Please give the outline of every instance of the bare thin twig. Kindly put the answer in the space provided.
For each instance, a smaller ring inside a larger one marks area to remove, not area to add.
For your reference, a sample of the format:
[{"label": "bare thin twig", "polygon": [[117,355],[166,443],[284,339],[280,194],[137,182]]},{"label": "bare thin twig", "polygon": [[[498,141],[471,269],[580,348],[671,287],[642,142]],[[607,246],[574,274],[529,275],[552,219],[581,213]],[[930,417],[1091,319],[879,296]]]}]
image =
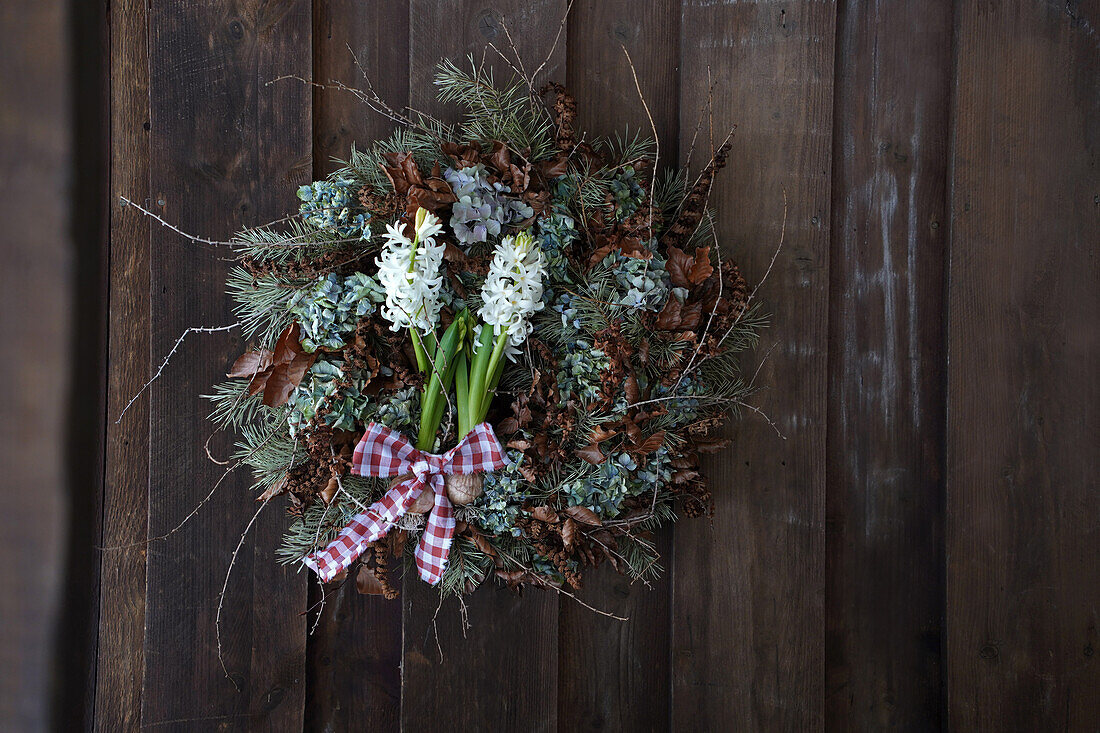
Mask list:
[{"label": "bare thin twig", "polygon": [[218,659],[225,675],[240,693],[241,689],[237,682],[229,673],[224,660],[221,639],[221,617],[224,599],[233,567],[234,567],[238,554],[242,547],[250,530],[260,514],[268,504],[271,496],[263,501],[248,523],[240,538],[238,543],[231,556],[231,561],[226,573],[218,600],[215,623],[217,651]]},{"label": "bare thin twig", "polygon": [[161,375],[187,335],[194,333],[211,333],[228,331],[239,326],[239,322],[225,326],[215,327],[189,327],[182,333],[155,373],[133,396],[125,406],[115,421],[116,425],[120,423],[124,415],[145,390]]}]

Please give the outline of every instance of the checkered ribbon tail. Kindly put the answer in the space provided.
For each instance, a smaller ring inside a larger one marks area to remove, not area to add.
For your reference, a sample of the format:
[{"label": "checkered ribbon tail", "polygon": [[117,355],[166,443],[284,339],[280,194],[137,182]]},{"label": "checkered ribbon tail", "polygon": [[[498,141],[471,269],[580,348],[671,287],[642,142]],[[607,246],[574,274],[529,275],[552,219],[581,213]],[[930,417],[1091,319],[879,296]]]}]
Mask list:
[{"label": "checkered ribbon tail", "polygon": [[420,578],[433,585],[441,579],[454,533],[455,523],[453,507],[446,493],[444,476],[471,474],[495,470],[508,464],[504,450],[488,422],[479,424],[454,447],[441,455],[419,451],[400,433],[380,424],[371,423],[354,451],[351,473],[364,476],[385,477],[413,474],[409,478],[392,487],[383,498],[355,517],[325,549],[307,556],[303,562],[317,573],[322,581],[328,582],[352,564],[364,551],[369,544],[384,536],[399,518],[407,512],[424,489],[434,492],[434,503],[414,555]]}]

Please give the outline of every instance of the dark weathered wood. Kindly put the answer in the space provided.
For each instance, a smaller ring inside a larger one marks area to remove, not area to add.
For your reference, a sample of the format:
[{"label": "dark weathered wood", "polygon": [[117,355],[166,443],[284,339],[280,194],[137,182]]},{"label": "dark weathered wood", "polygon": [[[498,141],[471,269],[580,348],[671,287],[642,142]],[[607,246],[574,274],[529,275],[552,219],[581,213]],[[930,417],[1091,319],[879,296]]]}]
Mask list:
[{"label": "dark weathered wood", "polygon": [[[764,277],[783,228],[784,193],[788,202],[785,243],[759,295],[772,315],[773,329],[765,333],[759,353],[745,364],[749,377],[767,354],[757,380],[770,388],[752,400],[787,438],[782,440],[760,416],[750,413],[731,431],[733,447],[705,465],[715,497],[714,521],[682,521],[674,532],[672,728],[708,730],[811,730],[821,727],[824,671],[823,615],[826,370],[834,6],[816,2],[718,4],[702,0],[685,4],[682,25],[681,111],[690,120],[706,100],[708,64],[715,83],[714,135],[719,138],[735,122],[738,126],[728,171],[723,171],[710,201],[720,211],[719,232],[725,251],[737,259],[751,282]],[[710,148],[705,122],[695,154],[696,166]],[[694,126],[681,125],[681,154],[685,156]]]},{"label": "dark weathered wood", "polygon": [[[43,730],[67,716],[56,709],[60,689],[73,673],[62,666],[54,645],[64,610],[64,582],[69,504],[67,468],[62,452],[71,437],[68,426],[69,394],[77,367],[71,353],[79,319],[75,299],[78,234],[71,227],[76,204],[67,196],[76,154],[71,137],[73,116],[67,98],[72,73],[66,29],[71,16],[67,4],[56,2],[7,2],[0,11],[0,111],[0,173],[10,186],[1,200],[3,263],[0,267],[0,331],[4,338],[0,363],[0,463],[4,510],[0,514],[0,547],[5,557],[0,577],[0,657],[0,728],[7,730]],[[92,354],[92,369],[99,359]]]},{"label": "dark weathered wood", "polygon": [[[397,730],[400,716],[400,668],[402,649],[402,602],[358,594],[352,581],[337,591],[326,589],[327,598],[316,630],[308,639],[308,676],[305,725],[307,730],[332,731],[364,729],[375,731]],[[380,95],[400,108],[408,100],[408,2],[364,3],[353,0],[314,3],[313,45],[314,79],[323,85],[333,80],[362,89],[364,70]],[[332,158],[347,159],[353,144],[364,146],[389,135],[394,125],[346,92],[331,89],[315,91],[313,101],[314,177],[319,179],[337,167]],[[310,605],[316,608],[321,601],[321,587],[311,580]],[[363,71],[354,66],[357,57]]]},{"label": "dark weathered wood", "polygon": [[[456,601],[444,603],[438,613],[438,625],[432,621],[438,607],[438,593],[410,573],[404,580],[404,650],[401,716],[403,729],[411,731],[454,730],[509,730],[542,731],[557,729],[558,597],[550,592],[529,589],[522,597],[514,597],[491,580],[466,601],[471,628],[463,634]],[[508,53],[508,42],[500,22],[502,15],[528,70],[533,70],[548,56],[567,3],[562,0],[506,0],[483,4],[466,1],[443,4],[429,0],[413,0],[410,4],[411,63],[410,94],[412,107],[453,118],[453,113],[436,102],[433,81],[435,64],[445,56],[460,61],[470,52],[479,60],[487,41]],[[541,77],[563,78],[566,42],[564,34]],[[509,78],[508,68],[490,49],[484,59],[493,65],[498,79]],[[440,648],[446,661],[438,662]]]},{"label": "dark weathered wood", "polygon": [[957,6],[957,64],[950,251],[947,506],[949,723],[956,730],[1100,730],[1100,671],[1097,609],[1100,605],[1100,493],[1097,481],[1100,438],[1100,340],[1100,256],[1100,92],[1100,3],[966,2]]},{"label": "dark weathered wood", "polygon": [[[186,230],[222,238],[245,224],[262,224],[295,209],[294,189],[311,175],[310,91],[300,83],[265,84],[282,74],[310,75],[310,4],[304,1],[273,3],[242,1],[215,5],[153,4],[149,20],[151,125],[150,138],[151,193],[154,210]],[[143,727],[187,729],[201,728],[301,730],[304,698],[306,575],[275,563],[274,550],[287,521],[274,507],[258,519],[240,554],[224,601],[222,645],[232,683],[223,673],[217,657],[215,623],[219,592],[235,546],[257,506],[249,501],[249,477],[243,472],[231,475],[205,507],[177,534],[148,546]],[[239,337],[217,334],[191,337],[151,389],[149,531],[156,537],[172,529],[214,485],[223,470],[207,460],[201,448],[212,430],[205,417],[210,408],[201,397],[245,346]],[[152,231],[152,352],[157,362],[186,327],[231,324],[230,302],[222,287],[227,269],[224,252],[194,245],[157,226]],[[215,456],[228,454],[231,438],[218,435],[210,444]]]},{"label": "dark weathered wood", "polygon": [[952,70],[950,4],[917,2],[896,3],[858,0],[840,5],[838,21],[829,336],[829,401],[826,525],[826,724],[838,730],[934,730],[941,727],[940,644],[943,611],[942,488],[945,350],[942,337],[949,99]]},{"label": "dark weathered wood", "polygon": [[[149,411],[147,399],[139,399],[116,425],[125,405],[149,378],[150,316],[149,221],[139,211],[121,205],[121,196],[150,207],[148,162],[149,118],[147,30],[145,2],[129,0],[111,4],[110,27],[111,69],[111,153],[108,203],[111,213],[110,240],[110,282],[106,442],[106,466],[102,507],[100,547],[112,548],[144,541],[148,522]],[[100,731],[132,730],[140,725],[144,659],[146,555],[143,545],[121,549],[109,549],[99,554],[100,569],[99,630],[96,671],[94,727]]]},{"label": "dark weathered wood", "polygon": [[[671,592],[671,531],[662,531],[656,539],[666,573],[649,587],[639,582],[632,584],[607,566],[586,578],[586,587],[578,594],[589,605],[631,619],[625,623],[595,613],[564,596],[559,607],[559,663],[558,722],[560,730],[664,730],[669,724],[669,603]],[[578,128],[594,135],[614,135],[628,130],[652,137],[651,124],[638,94],[623,48],[628,49],[656,129],[662,168],[678,166],[680,7],[674,3],[639,3],[626,0],[576,2],[569,18],[566,84],[578,101]]]}]

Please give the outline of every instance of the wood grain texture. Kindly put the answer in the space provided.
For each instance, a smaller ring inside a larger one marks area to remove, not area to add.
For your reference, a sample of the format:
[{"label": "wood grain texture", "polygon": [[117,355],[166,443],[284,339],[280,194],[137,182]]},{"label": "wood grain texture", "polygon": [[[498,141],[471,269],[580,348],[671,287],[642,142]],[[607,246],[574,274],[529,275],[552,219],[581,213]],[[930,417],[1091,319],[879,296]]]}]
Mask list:
[{"label": "wood grain texture", "polygon": [[[458,604],[452,600],[438,609],[438,625],[432,621],[438,606],[438,593],[410,573],[404,579],[404,652],[402,690],[402,729],[412,731],[459,730],[505,730],[548,731],[557,730],[558,597],[549,592],[530,589],[521,597],[514,597],[491,582],[466,601],[471,628],[464,633],[460,625]],[[498,0],[485,4],[462,1],[444,5],[430,0],[413,0],[410,4],[410,105],[454,121],[456,111],[437,104],[433,80],[436,63],[446,56],[460,62],[468,52],[480,60],[487,41],[507,52],[507,41],[501,23],[502,17],[528,69],[534,70],[548,55],[567,4],[562,0]],[[563,36],[540,79],[564,77],[566,40]],[[493,66],[498,79],[507,79],[510,73],[490,49],[484,59]],[[439,648],[445,659],[439,663]]]},{"label": "wood grain texture", "polygon": [[[783,440],[752,412],[731,430],[732,448],[704,465],[716,500],[713,521],[680,522],[675,530],[673,619],[672,728],[708,730],[812,730],[822,727],[824,653],[823,634],[826,371],[834,5],[820,2],[761,2],[717,3],[699,0],[685,3],[682,25],[682,115],[694,115],[705,101],[708,64],[716,84],[714,129],[719,141],[731,124],[739,125],[728,168],[720,176],[710,202],[719,212],[719,235],[726,252],[738,260],[750,282],[762,279],[781,237],[785,193],[789,203],[785,244],[758,295],[770,310],[773,328],[764,334],[760,351],[744,365],[749,376],[769,351],[757,380],[770,388],[754,400],[787,438]],[[701,165],[710,146],[705,125],[694,164]],[[681,151],[687,151],[692,129],[681,124]]]},{"label": "wood grain texture", "polygon": [[[186,230],[223,238],[246,224],[262,224],[295,209],[294,189],[311,178],[310,92],[302,84],[265,82],[284,74],[310,75],[310,4],[302,0],[272,3],[243,0],[217,4],[156,4],[150,11],[151,187],[154,210]],[[217,657],[215,624],[218,596],[235,545],[257,506],[250,499],[250,477],[243,472],[231,476],[196,517],[176,535],[148,546],[143,726],[184,730],[199,728],[301,730],[304,698],[306,576],[275,562],[274,550],[288,521],[275,509],[260,517],[240,554],[225,599],[222,642],[227,668],[240,693],[223,673]],[[208,403],[200,397],[244,348],[240,338],[219,334],[192,337],[151,389],[149,532],[158,537],[173,528],[214,485],[223,470],[207,460],[201,448],[210,432]],[[222,287],[227,269],[223,251],[194,245],[159,227],[152,231],[152,353],[165,355],[185,327],[231,324],[230,302]],[[215,456],[228,454],[232,438],[220,434],[210,444]]]},{"label": "wood grain texture", "polygon": [[[1,200],[3,264],[0,268],[0,331],[4,336],[3,358],[0,362],[0,461],[5,509],[0,515],[0,544],[5,560],[0,571],[0,679],[0,729],[42,731],[64,716],[56,708],[58,687],[69,673],[55,657],[56,632],[63,615],[66,527],[70,510],[66,466],[58,457],[68,436],[67,412],[71,402],[70,386],[76,366],[71,353],[76,325],[76,237],[71,227],[75,205],[68,195],[75,155],[71,138],[72,113],[68,105],[71,77],[67,31],[69,8],[60,2],[14,2],[0,8],[0,111],[0,173],[11,186]],[[34,548],[33,563],[27,548]]]},{"label": "wood grain texture", "polygon": [[943,605],[942,490],[945,351],[943,340],[943,307],[950,85],[952,72],[950,5],[919,2],[888,3],[860,0],[842,4],[839,8],[834,132],[832,241],[830,266],[829,401],[827,480],[826,724],[839,730],[935,730],[941,728],[941,640]]},{"label": "wood grain texture", "polygon": [[[308,640],[308,674],[305,728],[319,732],[361,729],[367,721],[374,731],[397,730],[400,716],[400,669],[402,650],[402,603],[397,600],[388,601],[379,596],[360,596],[351,581],[338,590],[326,589],[326,598],[316,630]],[[380,95],[397,107],[405,106],[408,98],[408,2],[364,3],[353,0],[314,2],[313,13],[313,78],[323,84],[335,80],[362,89],[364,71]],[[348,159],[353,143],[362,147],[390,135],[394,124],[368,109],[350,93],[332,89],[313,92],[314,178],[319,180],[339,166],[332,159]],[[320,585],[311,577],[310,606],[317,609],[322,597]],[[354,58],[358,58],[363,69],[356,68]]]},{"label": "wood grain texture", "polygon": [[[631,582],[606,566],[588,576],[579,597],[592,606],[630,619],[624,622],[598,615],[567,598],[559,599],[558,722],[560,730],[665,730],[669,723],[669,625],[671,533],[667,528],[655,537],[666,573],[650,586]],[[578,128],[592,135],[635,134],[652,137],[651,125],[640,99],[623,48],[629,51],[660,142],[661,168],[676,167],[679,138],[679,77],[680,9],[676,3],[638,3],[627,0],[575,2],[569,18],[566,85],[578,102]]]},{"label": "wood grain texture", "polygon": [[[106,468],[103,492],[100,547],[112,548],[141,542],[147,537],[148,515],[149,415],[147,398],[136,401],[118,423],[126,404],[150,377],[150,299],[149,220],[136,210],[121,205],[121,196],[149,207],[149,105],[146,3],[129,0],[110,4],[111,83],[110,242],[110,281],[106,442]],[[97,731],[132,730],[140,725],[144,655],[146,572],[146,550],[141,545],[100,552],[99,638],[96,669],[94,726]]]},{"label": "wood grain texture", "polygon": [[1100,670],[1097,610],[1100,606],[1100,497],[1098,486],[1100,324],[1100,92],[1100,3],[982,2],[967,0],[957,6],[957,63],[950,261],[947,504],[949,724],[954,730],[1097,730],[1100,726]]}]

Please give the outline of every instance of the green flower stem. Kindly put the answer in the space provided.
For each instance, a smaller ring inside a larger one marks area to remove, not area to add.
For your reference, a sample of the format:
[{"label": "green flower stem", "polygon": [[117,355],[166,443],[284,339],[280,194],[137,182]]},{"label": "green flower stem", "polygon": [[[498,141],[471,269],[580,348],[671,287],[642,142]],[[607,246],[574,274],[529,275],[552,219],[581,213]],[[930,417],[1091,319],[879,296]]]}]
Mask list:
[{"label": "green flower stem", "polygon": [[460,314],[447,329],[437,346],[431,368],[431,376],[428,383],[425,387],[421,403],[421,420],[416,447],[420,450],[430,450],[434,442],[441,418],[445,392],[450,390],[457,365],[457,356],[459,349],[463,346],[466,330],[466,315]]},{"label": "green flower stem", "polygon": [[431,367],[421,338],[415,328],[410,327],[409,332],[413,344],[418,370],[422,375],[427,375]]},{"label": "green flower stem", "polygon": [[458,431],[460,439],[470,432],[475,425],[470,422],[471,414],[469,400],[469,366],[465,349],[459,353],[457,360],[457,369],[455,373],[455,383],[458,418]]},{"label": "green flower stem", "polygon": [[[495,367],[489,373],[489,377],[486,390],[479,414],[480,415],[479,422],[484,419],[487,414],[492,399],[495,395],[496,389],[499,384],[506,363],[504,358],[499,358]],[[506,340],[506,336],[501,337]],[[503,348],[500,353],[503,354]]]},{"label": "green flower stem", "polygon": [[503,370],[503,356],[508,337],[506,333],[497,336],[494,344],[488,325],[483,325],[481,342],[475,355],[475,364],[471,372],[469,392],[470,417],[474,426],[485,419],[493,395]]},{"label": "green flower stem", "polygon": [[474,425],[481,421],[476,419],[481,411],[481,404],[485,391],[488,367],[494,347],[492,331],[488,326],[483,324],[481,328],[480,338],[476,346],[470,368],[469,389],[469,415]]}]

